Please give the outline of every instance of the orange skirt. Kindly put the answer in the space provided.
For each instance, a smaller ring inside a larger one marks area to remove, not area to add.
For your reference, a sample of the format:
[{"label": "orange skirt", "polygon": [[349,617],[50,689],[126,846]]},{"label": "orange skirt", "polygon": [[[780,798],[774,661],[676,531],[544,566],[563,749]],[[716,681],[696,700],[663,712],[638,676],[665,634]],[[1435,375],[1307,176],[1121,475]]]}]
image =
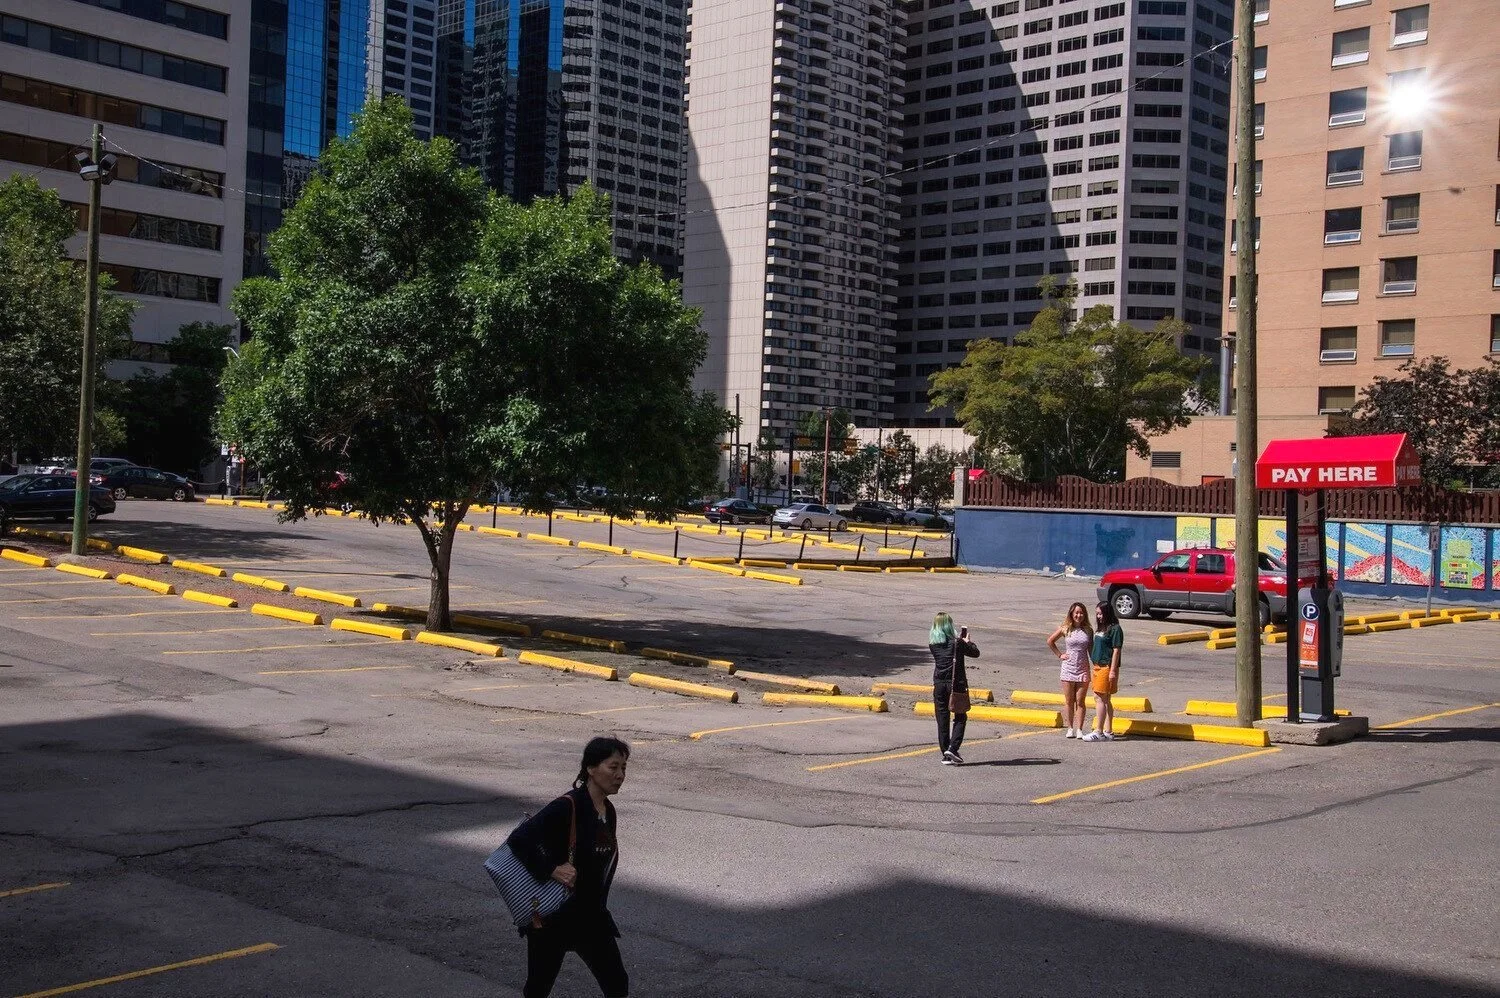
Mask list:
[{"label": "orange skirt", "polygon": [[1118,686],[1118,675],[1111,681],[1111,671],[1109,667],[1095,665],[1092,670],[1091,688],[1094,693],[1107,695],[1116,693]]}]

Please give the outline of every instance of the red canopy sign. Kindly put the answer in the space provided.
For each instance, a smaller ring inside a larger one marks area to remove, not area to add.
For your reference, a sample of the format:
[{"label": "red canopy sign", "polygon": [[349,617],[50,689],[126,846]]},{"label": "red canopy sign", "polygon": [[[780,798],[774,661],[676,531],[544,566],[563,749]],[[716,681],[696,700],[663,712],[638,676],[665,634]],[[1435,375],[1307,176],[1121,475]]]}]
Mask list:
[{"label": "red canopy sign", "polygon": [[1405,434],[1378,435],[1273,441],[1265,449],[1256,464],[1257,488],[1268,489],[1374,488],[1414,485],[1420,481],[1419,458],[1407,443]]}]

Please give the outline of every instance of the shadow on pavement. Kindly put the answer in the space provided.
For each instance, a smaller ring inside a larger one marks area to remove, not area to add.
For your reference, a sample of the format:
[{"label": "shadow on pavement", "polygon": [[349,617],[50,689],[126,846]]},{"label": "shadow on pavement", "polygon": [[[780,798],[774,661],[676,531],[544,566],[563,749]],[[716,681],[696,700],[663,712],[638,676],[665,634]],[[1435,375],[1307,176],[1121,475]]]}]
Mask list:
[{"label": "shadow on pavement", "polygon": [[[0,907],[0,978],[21,993],[74,979],[81,955],[92,965],[139,966],[140,938],[122,940],[116,913],[95,907],[109,878],[139,874],[178,888],[176,904],[153,911],[155,938],[190,944],[212,929],[194,914],[205,892],[240,903],[244,931],[273,922],[288,933],[278,961],[339,968],[348,985],[332,995],[401,994],[399,980],[373,987],[357,954],[368,940],[405,951],[412,974],[439,964],[509,994],[522,977],[523,946],[500,919],[498,901],[480,865],[485,854],[535,800],[495,789],[534,783],[538,770],[555,768],[557,790],[566,788],[574,745],[540,748],[532,761],[495,758],[493,786],[437,779],[332,753],[314,754],[324,731],[305,722],[227,732],[138,713],[0,729],[1,785],[9,800],[0,829],[10,847],[0,853],[0,884],[34,883],[40,878],[75,879],[79,887],[51,908]],[[755,896],[717,896],[715,886],[666,893],[639,886],[630,869],[650,849],[657,864],[688,864],[702,843],[632,835],[629,786],[620,803],[626,846],[613,904],[636,994],[658,998],[904,997],[947,993],[1072,998],[1081,994],[1245,998],[1310,995],[1374,998],[1492,998],[1496,991],[1374,965],[1310,955],[1309,946],[1282,947],[1166,923],[1190,921],[1191,912],[1166,911],[1153,923],[1100,910],[1055,905],[1008,887],[1001,871],[991,883],[943,884],[896,874],[807,902],[780,905]],[[192,975],[155,977],[148,993],[159,996],[197,995]],[[557,995],[595,994],[571,958]],[[298,947],[296,933],[310,926],[336,933],[333,945]],[[255,963],[238,966],[241,993],[254,993]],[[826,874],[809,868],[808,885]]]},{"label": "shadow on pavement", "polygon": [[252,559],[296,556],[298,543],[306,539],[302,535],[279,528],[273,519],[258,530],[224,529],[200,523],[181,523],[163,520],[130,520],[130,502],[123,502],[116,514],[100,519],[91,530],[91,536],[103,537],[113,543],[165,550],[170,554],[201,559]]}]

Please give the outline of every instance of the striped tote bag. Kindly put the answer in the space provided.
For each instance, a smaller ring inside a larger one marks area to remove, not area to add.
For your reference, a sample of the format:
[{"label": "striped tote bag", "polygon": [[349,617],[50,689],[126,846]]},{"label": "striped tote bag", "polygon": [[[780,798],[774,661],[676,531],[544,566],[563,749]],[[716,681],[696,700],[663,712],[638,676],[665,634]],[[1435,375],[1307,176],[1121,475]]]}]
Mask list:
[{"label": "striped tote bag", "polygon": [[[556,914],[573,893],[555,880],[538,880],[514,854],[507,842],[492,852],[483,865],[500,893],[515,925],[523,926]],[[569,798],[573,813],[570,824],[567,863],[573,865],[576,846],[576,804]]]}]

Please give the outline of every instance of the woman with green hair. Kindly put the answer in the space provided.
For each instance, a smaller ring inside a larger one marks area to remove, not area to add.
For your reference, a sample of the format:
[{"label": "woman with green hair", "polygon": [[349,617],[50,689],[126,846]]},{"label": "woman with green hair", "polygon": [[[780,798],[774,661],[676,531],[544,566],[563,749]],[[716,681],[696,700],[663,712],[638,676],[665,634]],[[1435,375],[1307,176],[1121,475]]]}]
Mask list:
[{"label": "woman with green hair", "polygon": [[[934,659],[933,686],[933,700],[938,732],[938,744],[943,765],[963,765],[963,760],[959,752],[964,735],[969,704],[969,688],[964,663],[965,657],[978,658],[978,648],[969,638],[969,628],[956,628],[951,615],[940,611],[935,617],[928,636],[929,649]],[[952,720],[950,733],[950,713]]]}]

